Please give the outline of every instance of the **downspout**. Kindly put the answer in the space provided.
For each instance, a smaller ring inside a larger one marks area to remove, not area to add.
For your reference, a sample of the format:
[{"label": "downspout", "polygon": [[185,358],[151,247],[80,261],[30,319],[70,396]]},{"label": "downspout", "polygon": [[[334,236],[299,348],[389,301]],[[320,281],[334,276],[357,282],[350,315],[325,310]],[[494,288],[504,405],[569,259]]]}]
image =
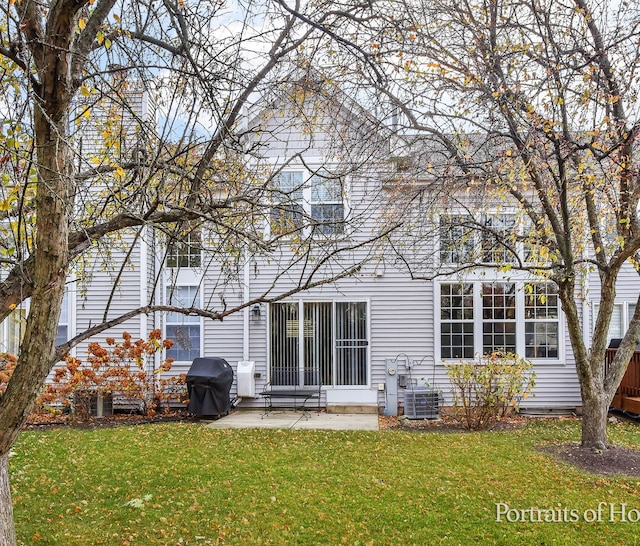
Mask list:
[{"label": "downspout", "polygon": [[[249,346],[250,342],[250,334],[249,330],[250,326],[250,310],[248,304],[243,310],[243,361],[250,361],[250,350]],[[249,301],[250,297],[250,265],[248,257],[248,253],[245,248],[244,254],[243,277],[243,300],[246,305]]]},{"label": "downspout", "polygon": [[591,314],[591,308],[588,297],[590,288],[589,281],[589,273],[585,272],[583,275],[582,290],[582,311],[583,315],[582,320],[583,326],[582,330],[583,336],[583,342],[590,352],[592,337],[591,333],[593,329],[592,327]]},{"label": "downspout", "polygon": [[[142,233],[139,239],[140,273],[140,285],[139,304],[141,308],[148,304],[148,254],[149,250],[148,243],[146,239],[147,235],[147,230],[143,226]],[[147,339],[149,334],[148,327],[148,318],[146,314],[143,313],[139,315],[140,317],[140,339]]]},{"label": "downspout", "polygon": [[[151,247],[153,255],[153,292],[152,299],[154,304],[157,305],[164,303],[164,295],[166,283],[165,272],[163,266],[163,262],[160,257],[162,250],[160,247],[160,241],[156,231],[153,227],[150,231],[150,236],[152,239]],[[161,312],[154,310],[153,317],[153,327],[161,329],[163,339],[166,334],[162,320]],[[164,356],[165,350],[154,353],[154,369],[158,369],[160,363]]]}]

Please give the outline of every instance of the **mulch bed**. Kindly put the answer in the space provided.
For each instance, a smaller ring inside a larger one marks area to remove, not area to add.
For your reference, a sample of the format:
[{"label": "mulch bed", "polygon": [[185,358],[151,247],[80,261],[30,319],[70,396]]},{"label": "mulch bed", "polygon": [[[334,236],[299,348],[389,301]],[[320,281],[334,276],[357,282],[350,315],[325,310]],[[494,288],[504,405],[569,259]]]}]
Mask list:
[{"label": "mulch bed", "polygon": [[596,451],[582,447],[578,444],[544,447],[541,451],[551,454],[560,460],[575,466],[587,472],[598,475],[621,475],[633,477],[640,477],[640,451],[618,446],[611,446],[606,450]]},{"label": "mulch bed", "polygon": [[[412,420],[402,417],[379,416],[379,427],[381,430],[388,429],[400,429],[412,432],[462,433],[468,432],[472,432],[462,426],[460,422],[442,412],[439,419],[435,420]],[[521,427],[527,422],[527,418],[520,416],[513,416],[496,421],[488,430],[510,430]]]},{"label": "mulch bed", "polygon": [[64,427],[78,429],[112,428],[122,426],[129,426],[153,423],[190,421],[198,420],[188,415],[186,412],[171,412],[149,416],[128,413],[102,417],[90,417],[84,420],[73,418],[68,415],[46,414],[35,414],[30,416],[26,424],[24,425],[23,430],[47,430]]}]

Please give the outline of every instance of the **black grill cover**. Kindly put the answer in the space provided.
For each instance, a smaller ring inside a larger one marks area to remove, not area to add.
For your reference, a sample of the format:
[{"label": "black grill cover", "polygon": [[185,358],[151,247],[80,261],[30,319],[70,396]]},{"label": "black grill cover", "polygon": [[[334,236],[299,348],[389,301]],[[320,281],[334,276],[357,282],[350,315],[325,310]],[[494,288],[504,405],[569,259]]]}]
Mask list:
[{"label": "black grill cover", "polygon": [[201,416],[219,416],[228,414],[231,408],[230,397],[230,391],[234,375],[233,370],[225,359],[213,357],[201,357],[194,360],[186,377],[186,381],[189,399],[188,412]]}]

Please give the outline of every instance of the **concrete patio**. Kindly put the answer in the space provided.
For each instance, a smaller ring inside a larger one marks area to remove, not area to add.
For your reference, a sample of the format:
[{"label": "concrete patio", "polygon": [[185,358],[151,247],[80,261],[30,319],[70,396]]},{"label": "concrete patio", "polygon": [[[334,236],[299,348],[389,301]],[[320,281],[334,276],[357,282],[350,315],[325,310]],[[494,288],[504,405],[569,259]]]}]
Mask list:
[{"label": "concrete patio", "polygon": [[340,414],[323,412],[319,413],[311,411],[307,413],[289,410],[281,411],[273,411],[264,415],[262,411],[239,410],[233,412],[229,415],[207,424],[206,426],[213,429],[242,428],[304,429],[345,430],[378,430],[378,416],[374,414]]}]

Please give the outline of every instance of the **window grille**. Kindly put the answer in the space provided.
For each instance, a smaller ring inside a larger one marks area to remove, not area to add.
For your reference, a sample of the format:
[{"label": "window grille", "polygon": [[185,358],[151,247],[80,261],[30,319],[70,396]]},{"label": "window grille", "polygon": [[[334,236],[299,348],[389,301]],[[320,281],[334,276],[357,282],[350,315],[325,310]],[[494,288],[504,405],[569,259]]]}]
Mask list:
[{"label": "window grille", "polygon": [[[186,315],[176,312],[169,312],[166,317],[165,326],[165,337],[174,341],[174,345],[166,351],[166,357],[179,361],[191,361],[200,356],[201,338],[201,317]],[[199,305],[200,301],[199,289],[195,286],[178,286],[167,288],[167,304],[180,307],[188,308]]]}]

